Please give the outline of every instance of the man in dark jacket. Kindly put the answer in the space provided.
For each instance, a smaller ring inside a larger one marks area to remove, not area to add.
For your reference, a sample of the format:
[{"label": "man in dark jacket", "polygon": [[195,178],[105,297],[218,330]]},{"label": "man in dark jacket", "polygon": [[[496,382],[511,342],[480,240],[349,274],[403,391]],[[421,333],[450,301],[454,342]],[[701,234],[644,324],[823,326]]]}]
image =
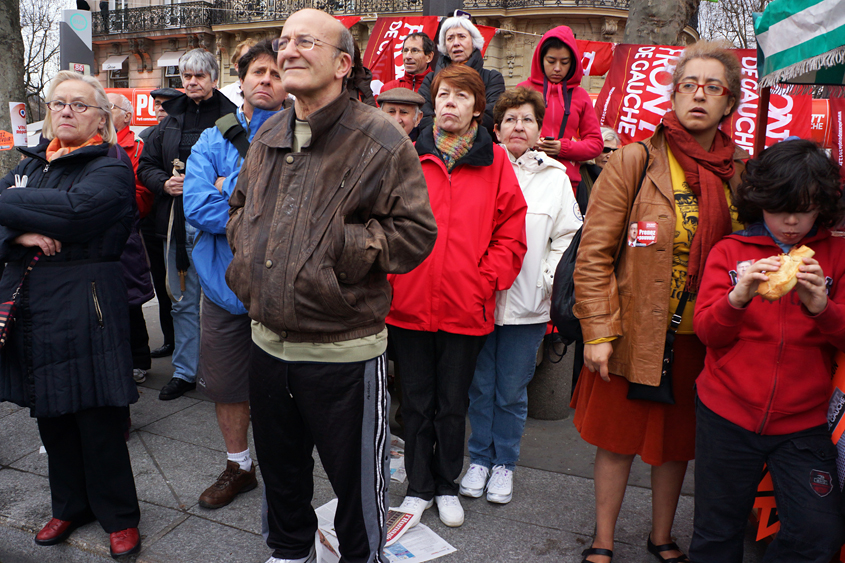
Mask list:
[{"label": "man in dark jacket", "polygon": [[271,117],[254,137],[232,196],[227,234],[234,256],[225,278],[252,318],[249,390],[254,437],[268,504],[268,543],[275,559],[314,562],[317,519],[311,504],[313,493],[313,449],[315,444],[339,502],[334,522],[343,561],[351,563],[383,562],[389,476],[387,463],[386,318],[392,294],[386,274],[408,272],[422,262],[433,247],[437,233],[419,160],[411,142],[381,111],[351,99],[343,84],[352,63],[353,38],[345,27],[327,13],[307,8],[289,16],[275,45],[284,89],[296,96],[294,107]]},{"label": "man in dark jacket", "polygon": [[183,55],[179,62],[180,73],[186,93],[163,104],[168,116],[161,122],[145,147],[138,169],[138,176],[147,188],[161,198],[156,210],[156,234],[164,240],[166,257],[167,287],[173,301],[172,314],[174,324],[173,379],[160,391],[160,400],[171,400],[196,387],[196,376],[199,351],[200,329],[199,314],[201,290],[198,277],[190,258],[196,229],[186,223],[181,198],[185,165],[193,147],[203,130],[214,126],[217,119],[226,114],[236,112],[237,107],[217,90],[218,68],[214,55],[202,49],[195,49]]},{"label": "man in dark jacket", "polygon": [[426,76],[418,92],[427,100],[423,108],[424,118],[419,128],[423,129],[432,122],[434,114],[433,94],[429,91],[434,75],[451,64],[465,64],[478,72],[485,85],[486,108],[481,123],[495,139],[494,130],[493,109],[497,100],[505,90],[504,78],[498,71],[484,68],[481,50],[484,44],[483,37],[471,21],[463,17],[450,17],[441,24],[438,43],[438,49],[441,55],[433,71]]}]

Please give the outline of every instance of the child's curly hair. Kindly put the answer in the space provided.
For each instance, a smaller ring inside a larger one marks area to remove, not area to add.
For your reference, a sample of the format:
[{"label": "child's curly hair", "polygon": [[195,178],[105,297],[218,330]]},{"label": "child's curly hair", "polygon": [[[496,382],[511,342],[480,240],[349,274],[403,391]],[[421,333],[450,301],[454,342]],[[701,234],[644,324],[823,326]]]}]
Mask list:
[{"label": "child's curly hair", "polygon": [[733,205],[737,208],[739,221],[746,224],[763,221],[763,210],[771,213],[819,211],[817,222],[820,227],[830,228],[838,224],[845,216],[845,208],[839,166],[814,142],[799,139],[781,142],[765,150],[756,158],[748,162],[741,184],[733,195]]}]

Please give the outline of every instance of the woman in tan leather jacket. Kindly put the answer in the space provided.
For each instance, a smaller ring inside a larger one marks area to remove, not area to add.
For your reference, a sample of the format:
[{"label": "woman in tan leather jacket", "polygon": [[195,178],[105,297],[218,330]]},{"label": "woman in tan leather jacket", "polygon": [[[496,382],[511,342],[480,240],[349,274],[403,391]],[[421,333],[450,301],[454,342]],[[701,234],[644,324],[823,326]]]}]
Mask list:
[{"label": "woman in tan leather jacket", "polygon": [[[667,113],[651,138],[645,141],[649,154],[638,144],[632,144],[613,154],[593,188],[575,269],[576,314],[580,320],[585,341],[584,366],[573,395],[574,421],[583,439],[598,447],[595,461],[596,535],[591,547],[583,552],[585,562],[610,562],[615,526],[635,454],[652,466],[653,520],[646,547],[658,560],[679,563],[690,561],[670,539],[673,520],[688,461],[694,457],[694,379],[701,371],[706,350],[691,330],[695,296],[708,251],[722,237],[742,226],[733,222],[729,208],[730,192],[739,182],[744,154],[718,127],[737,107],[740,94],[740,66],[735,56],[720,45],[702,42],[685,49],[673,74],[672,112]],[[674,347],[673,384],[675,405],[627,398],[629,382],[655,386],[660,383],[667,329],[685,291],[688,295]],[[640,191],[636,191],[648,157],[648,165]]]}]

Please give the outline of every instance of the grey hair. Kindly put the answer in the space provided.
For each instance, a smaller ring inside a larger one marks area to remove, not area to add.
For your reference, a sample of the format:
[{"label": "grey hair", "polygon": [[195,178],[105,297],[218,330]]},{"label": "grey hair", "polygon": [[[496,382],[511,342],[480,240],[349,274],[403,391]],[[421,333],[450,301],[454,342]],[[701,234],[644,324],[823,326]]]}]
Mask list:
[{"label": "grey hair", "polygon": [[119,103],[115,105],[124,111],[131,114],[134,110],[133,106],[131,102],[125,95],[117,93],[109,93],[108,95],[114,96],[117,99]]},{"label": "grey hair", "polygon": [[603,126],[600,128],[602,136],[604,142],[615,141],[617,145],[621,142],[619,137],[615,130],[611,128],[605,127]]},{"label": "grey hair", "polygon": [[484,41],[483,37],[475,25],[468,19],[460,17],[450,17],[445,20],[441,26],[438,38],[438,51],[444,55],[448,55],[448,50],[445,44],[445,39],[447,31],[456,27],[461,27],[470,33],[474,49],[481,51],[484,45]]},{"label": "grey hair", "polygon": [[[102,129],[98,131],[104,142],[112,146],[117,143],[117,137],[111,112],[109,108],[110,103],[103,87],[97,79],[91,76],[87,76],[71,71],[67,70],[58,72],[49,85],[45,99],[52,102],[55,89],[62,83],[69,80],[79,80],[89,85],[94,89],[96,106],[105,113],[106,121]],[[52,117],[53,112],[48,110],[44,120],[42,131],[45,138],[51,140],[56,136],[53,130]]]},{"label": "grey hair", "polygon": [[219,68],[215,56],[204,49],[198,48],[187,52],[179,60],[179,71],[181,76],[188,71],[205,74],[211,77],[212,82],[217,82],[219,74]]},{"label": "grey hair", "polygon": [[343,28],[339,35],[338,40],[338,47],[344,52],[350,55],[354,60],[355,47],[354,43],[354,39],[350,31],[344,25]]}]

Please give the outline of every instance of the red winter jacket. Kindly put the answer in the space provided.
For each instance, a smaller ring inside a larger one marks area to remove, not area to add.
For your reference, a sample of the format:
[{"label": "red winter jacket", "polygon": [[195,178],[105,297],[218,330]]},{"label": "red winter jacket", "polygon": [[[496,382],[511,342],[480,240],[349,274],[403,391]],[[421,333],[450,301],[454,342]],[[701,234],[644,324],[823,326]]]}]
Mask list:
[{"label": "red winter jacket", "polygon": [[[517,85],[533,89],[543,94],[546,104],[546,110],[540,137],[552,137],[561,141],[561,149],[557,159],[564,163],[574,191],[581,179],[579,170],[580,162],[592,159],[600,154],[604,146],[598,120],[589,94],[579,85],[584,74],[581,62],[581,57],[574,35],[568,26],[559,26],[548,31],[542,38],[535,50],[532,59],[530,78]],[[560,129],[565,109],[563,89],[560,84],[554,84],[547,81],[540,56],[543,43],[553,37],[558,38],[568,46],[572,54],[570,72],[566,85],[572,92],[569,117],[564,134],[560,136]]]},{"label": "red winter jacket", "polygon": [[733,308],[727,297],[734,284],[738,264],[780,254],[781,250],[759,223],[732,235],[714,246],[709,255],[696,304],[694,320],[695,332],[707,347],[705,366],[696,383],[699,398],[710,409],[720,416],[750,431],[766,435],[781,435],[800,431],[826,423],[835,348],[845,351],[845,277],[845,239],[833,237],[824,229],[800,242],[812,248],[826,278],[829,300],[826,309],[813,317],[801,303],[795,289],[775,303],[756,297],[743,309]]},{"label": "red winter jacket", "polygon": [[387,324],[407,329],[434,332],[440,330],[463,335],[487,335],[494,329],[495,291],[509,289],[519,273],[526,250],[525,220],[527,205],[505,150],[494,145],[486,129],[481,126],[472,148],[456,165],[450,174],[435,152],[432,126],[422,131],[416,145],[428,187],[429,198],[438,229],[437,239],[433,250],[423,263],[407,274],[388,276],[394,291],[390,313],[386,320]]},{"label": "red winter jacket", "polygon": [[135,185],[136,201],[139,212],[141,218],[145,217],[151,209],[155,198],[154,194],[147,189],[137,178],[137,171],[144,144],[140,138],[136,138],[130,127],[128,126],[117,132],[118,144],[126,151],[132,163],[133,171],[135,178]]},{"label": "red winter jacket", "polygon": [[385,92],[391,89],[400,87],[410,89],[417,93],[425,77],[431,72],[431,68],[426,68],[424,72],[419,74],[409,74],[407,73],[401,77],[388,82],[383,85],[380,92]]}]

